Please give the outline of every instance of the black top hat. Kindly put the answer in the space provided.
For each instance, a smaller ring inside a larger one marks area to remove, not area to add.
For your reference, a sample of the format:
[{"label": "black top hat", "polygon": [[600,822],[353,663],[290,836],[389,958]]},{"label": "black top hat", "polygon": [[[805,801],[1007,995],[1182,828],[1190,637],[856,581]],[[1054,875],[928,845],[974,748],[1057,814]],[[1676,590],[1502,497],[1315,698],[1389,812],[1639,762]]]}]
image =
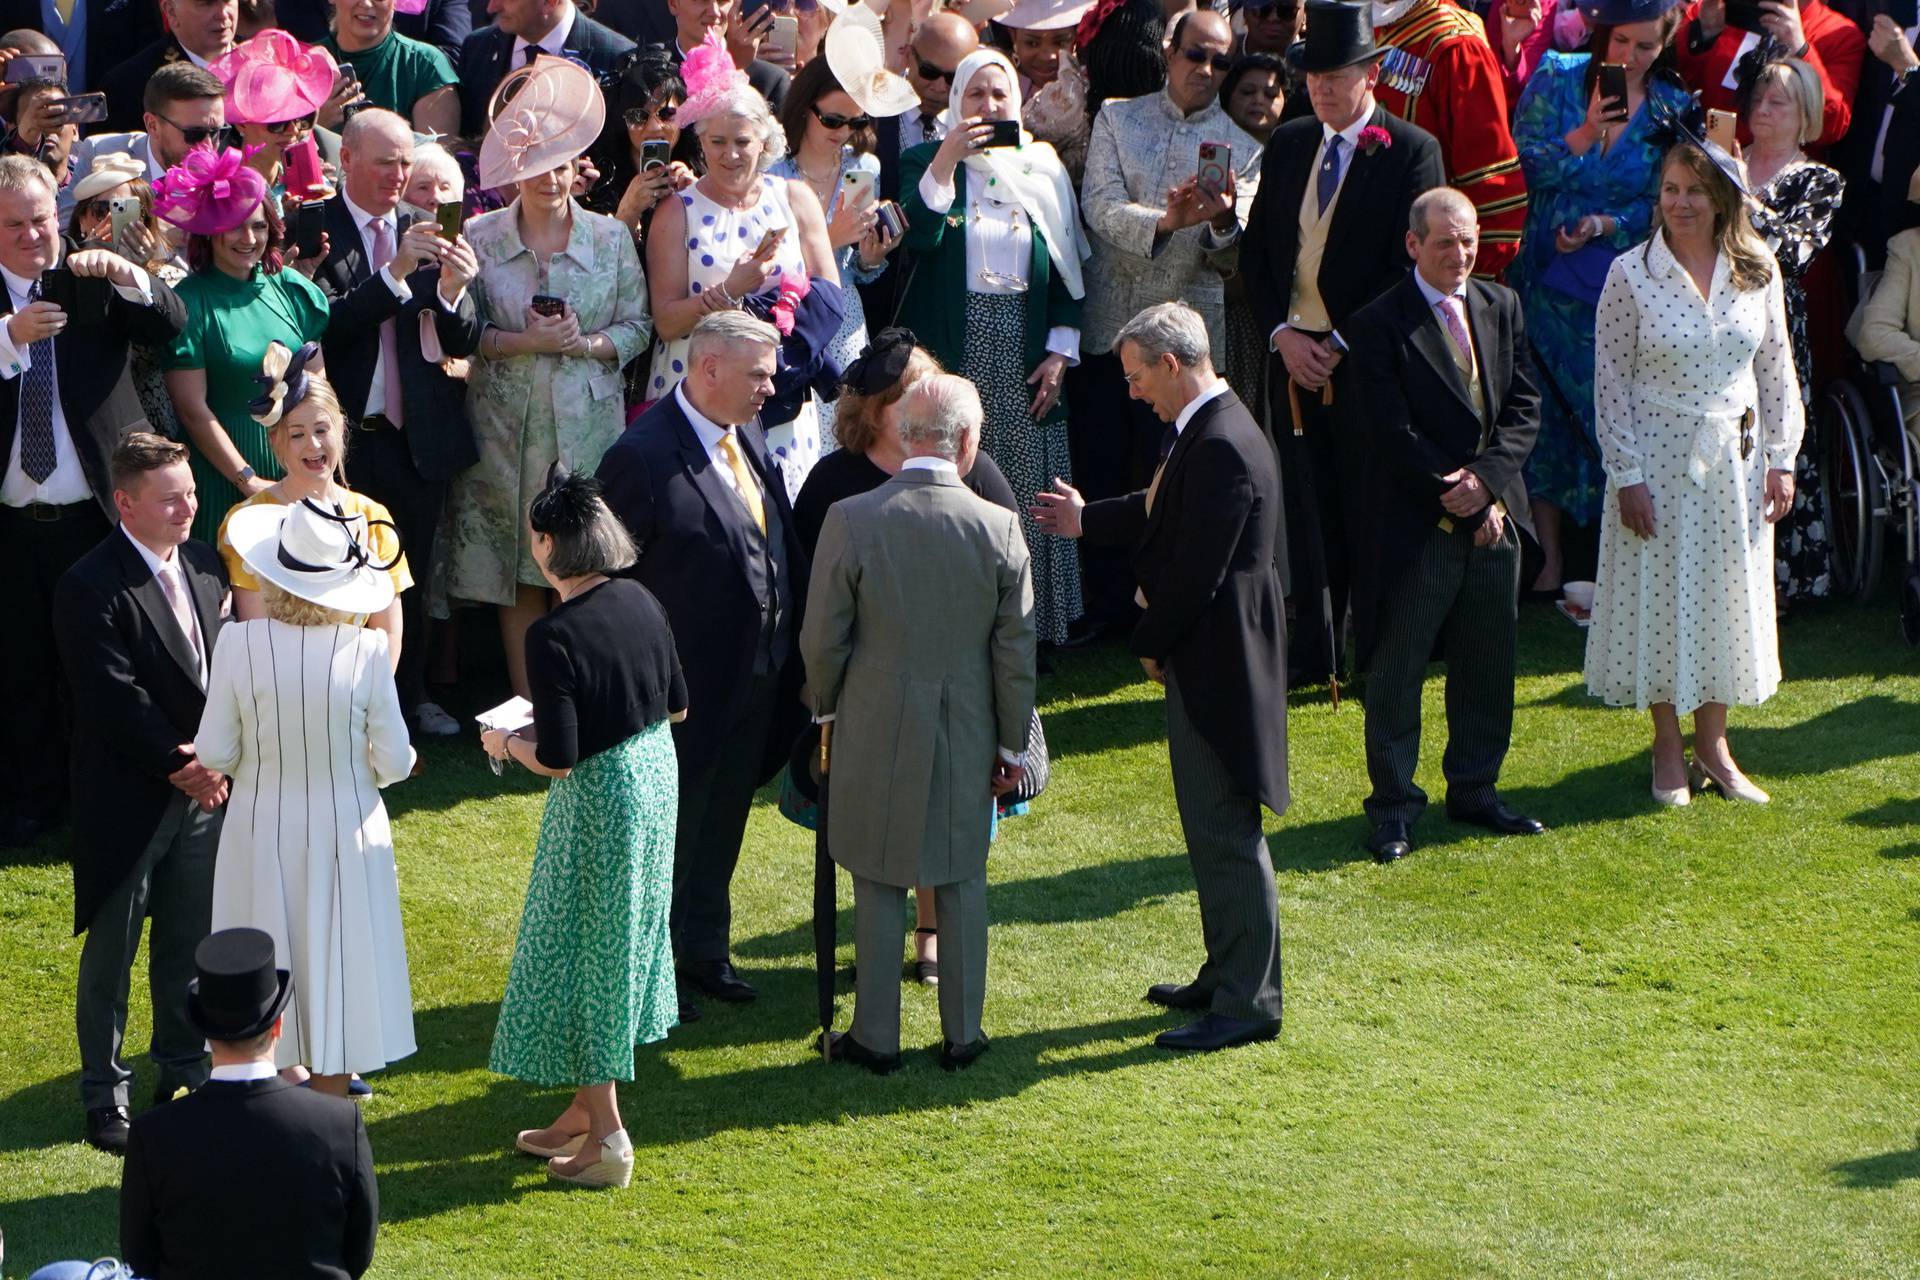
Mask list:
[{"label": "black top hat", "polygon": [[823,777],[819,772],[819,750],[823,727],[816,722],[804,727],[796,738],[790,751],[788,765],[795,790],[810,803],[819,804]]},{"label": "black top hat", "polygon": [[1305,37],[1290,47],[1285,56],[1291,66],[1299,72],[1328,72],[1384,57],[1386,50],[1377,47],[1374,41],[1371,4],[1348,3],[1343,0],[1306,0]]},{"label": "black top hat", "polygon": [[274,966],[274,945],[268,933],[252,928],[234,928],[214,932],[200,942],[194,955],[199,976],[188,985],[187,1003],[190,1020],[210,1040],[233,1041],[248,1040],[265,1032],[283,1012],[291,994],[291,974]]}]

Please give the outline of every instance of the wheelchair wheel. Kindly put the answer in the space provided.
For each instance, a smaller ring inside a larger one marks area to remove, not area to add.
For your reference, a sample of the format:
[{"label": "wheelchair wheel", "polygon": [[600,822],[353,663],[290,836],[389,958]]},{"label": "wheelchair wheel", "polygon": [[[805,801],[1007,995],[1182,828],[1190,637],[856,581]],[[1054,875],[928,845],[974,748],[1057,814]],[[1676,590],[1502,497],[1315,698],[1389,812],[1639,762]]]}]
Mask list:
[{"label": "wheelchair wheel", "polygon": [[1870,447],[1871,431],[1867,408],[1856,388],[1844,380],[1831,385],[1817,406],[1822,453],[1821,478],[1833,545],[1836,594],[1850,594],[1863,604],[1871,598],[1880,578],[1884,548],[1883,523],[1887,506],[1886,484]]}]

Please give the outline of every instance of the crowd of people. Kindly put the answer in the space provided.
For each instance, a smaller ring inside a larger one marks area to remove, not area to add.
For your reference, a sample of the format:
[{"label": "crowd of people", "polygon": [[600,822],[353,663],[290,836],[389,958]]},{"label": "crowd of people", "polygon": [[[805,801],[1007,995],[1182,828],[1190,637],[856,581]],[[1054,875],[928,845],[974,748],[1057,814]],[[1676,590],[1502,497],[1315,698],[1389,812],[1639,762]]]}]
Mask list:
[{"label": "crowd of people", "polygon": [[[462,732],[445,708],[524,699],[481,734],[487,755],[552,779],[489,1066],[573,1094],[556,1118],[513,1139],[565,1183],[624,1186],[634,1166],[615,1095],[637,1046],[757,989],[733,965],[731,889],[755,792],[778,777],[783,812],[814,831],[830,930],[833,867],[853,874],[859,975],[851,1030],[823,1026],[819,1052],[884,1074],[900,1066],[898,964],[909,888],[916,904],[911,980],[937,987],[948,1070],[985,1053],[986,853],[999,824],[1027,811],[1049,773],[1034,684],[1058,652],[1120,637],[1166,694],[1172,785],[1199,890],[1205,965],[1146,998],[1196,1015],[1158,1043],[1203,1051],[1272,1037],[1281,1021],[1279,923],[1261,810],[1285,811],[1287,689],[1364,680],[1366,850],[1388,864],[1416,847],[1421,680],[1436,656],[1447,664],[1446,812],[1506,836],[1546,829],[1502,799],[1520,606],[1551,602],[1585,626],[1592,695],[1650,715],[1653,799],[1768,800],[1733,757],[1727,714],[1776,690],[1779,618],[1835,589],[1814,395],[1858,359],[1889,364],[1920,430],[1920,21],[1911,7],[1802,0],[1236,0],[847,0],[46,0],[0,37],[1,557],[19,612],[0,640],[0,685],[12,701],[0,846],[71,830],[80,955],[76,1023],[87,1140],[129,1157],[122,1240],[133,1275],[211,1275],[166,1200],[203,1194],[157,1153],[248,1116],[330,1134],[298,1176],[365,1181],[306,1274],[361,1274],[371,1257],[372,1179],[344,1099],[416,1047],[385,788],[424,768],[413,742]],[[156,1109],[132,1118],[126,988],[148,919]],[[459,668],[478,619],[498,626],[502,686]],[[1880,275],[1850,315],[1853,249]]]}]

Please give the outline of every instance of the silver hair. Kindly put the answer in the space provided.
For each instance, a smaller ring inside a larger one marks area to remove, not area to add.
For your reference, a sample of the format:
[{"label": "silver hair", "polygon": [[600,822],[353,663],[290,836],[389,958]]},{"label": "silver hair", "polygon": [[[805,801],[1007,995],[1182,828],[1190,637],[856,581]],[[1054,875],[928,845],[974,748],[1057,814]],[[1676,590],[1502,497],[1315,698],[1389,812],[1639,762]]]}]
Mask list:
[{"label": "silver hair", "polygon": [[438,141],[416,145],[414,152],[414,174],[429,173],[438,180],[450,181],[461,194],[454,198],[459,199],[464,196],[465,179],[457,160]]},{"label": "silver hair", "polygon": [[25,192],[37,185],[57,200],[57,186],[49,169],[39,161],[26,155],[14,154],[0,157],[0,192]]},{"label": "silver hair", "polygon": [[726,350],[742,345],[778,347],[781,341],[780,333],[773,325],[742,310],[731,309],[709,313],[697,323],[689,338],[688,357],[690,362],[700,359],[710,352]]},{"label": "silver hair", "polygon": [[938,374],[919,381],[909,390],[901,405],[899,433],[903,445],[911,452],[929,451],[948,459],[957,458],[967,437],[978,433],[984,417],[978,391],[969,380],[954,374]]},{"label": "silver hair", "polygon": [[1168,302],[1149,307],[1137,314],[1116,335],[1112,348],[1118,354],[1123,343],[1132,343],[1148,361],[1157,361],[1161,355],[1172,355],[1183,366],[1193,368],[1211,365],[1211,347],[1204,319],[1192,308],[1180,302]]},{"label": "silver hair", "polygon": [[358,149],[365,145],[368,135],[377,132],[382,136],[406,140],[411,147],[413,136],[412,126],[404,117],[394,112],[379,108],[368,108],[357,112],[341,131],[341,146],[351,149]]},{"label": "silver hair", "polygon": [[556,579],[565,580],[597,574],[610,575],[632,566],[637,558],[636,547],[621,520],[613,514],[603,501],[595,497],[591,519],[579,530],[550,533],[551,547],[546,570]]},{"label": "silver hair", "polygon": [[1470,198],[1456,188],[1444,186],[1429,189],[1417,196],[1410,208],[1409,225],[1414,236],[1422,241],[1426,238],[1433,214],[1439,210],[1463,215],[1477,224],[1477,210]]},{"label": "silver hair", "polygon": [[700,119],[682,126],[693,130],[697,139],[708,122],[725,117],[736,117],[744,120],[761,134],[764,146],[756,167],[758,172],[764,173],[787,154],[789,143],[784,129],[765,97],[743,83],[728,90],[713,107],[705,112]]}]

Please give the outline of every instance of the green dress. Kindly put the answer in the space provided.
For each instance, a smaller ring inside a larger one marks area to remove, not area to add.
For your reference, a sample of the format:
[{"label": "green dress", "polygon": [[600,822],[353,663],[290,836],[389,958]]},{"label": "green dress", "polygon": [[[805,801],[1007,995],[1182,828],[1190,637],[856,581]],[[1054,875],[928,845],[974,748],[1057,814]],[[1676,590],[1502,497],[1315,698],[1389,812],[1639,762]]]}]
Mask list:
[{"label": "green dress", "polygon": [[351,65],[369,102],[410,119],[417,100],[441,87],[458,83],[458,78],[447,55],[437,47],[390,31],[386,38],[371,48],[350,53],[343,51],[332,34],[321,43],[340,63]]},{"label": "green dress", "polygon": [[669,929],[679,769],[669,723],[662,719],[618,745],[587,757],[551,786],[537,844],[527,897],[489,1062],[490,1070],[543,1086],[576,1086],[634,1079],[634,1047],[663,1039],[679,1020]]},{"label": "green dress", "polygon": [[[293,349],[322,337],[330,310],[325,295],[302,274],[289,268],[270,275],[257,268],[245,282],[211,267],[190,275],[174,288],[187,312],[186,326],[161,359],[163,370],[204,370],[207,405],[246,461],[263,478],[278,479],[283,473],[269,446],[267,430],[254,420],[247,407],[263,390],[257,380],[269,342],[277,340]],[[196,447],[190,456],[199,502],[191,536],[213,546],[227,512],[243,495]]]}]

